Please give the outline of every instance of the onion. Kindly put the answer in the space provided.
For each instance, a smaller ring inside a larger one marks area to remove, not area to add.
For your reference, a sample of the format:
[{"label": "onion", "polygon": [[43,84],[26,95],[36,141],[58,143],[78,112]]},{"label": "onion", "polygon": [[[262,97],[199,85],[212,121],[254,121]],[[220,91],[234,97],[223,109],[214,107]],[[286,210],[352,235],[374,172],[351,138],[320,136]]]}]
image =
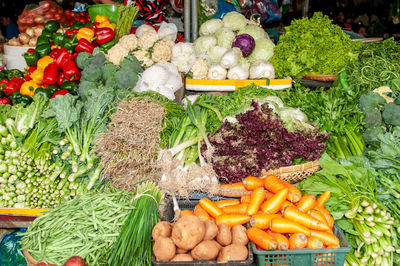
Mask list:
[{"label": "onion", "polygon": [[44,28],[44,26],[42,25],[38,25],[34,27],[33,26],[34,36],[35,36],[37,37],[41,35]]},{"label": "onion", "polygon": [[26,45],[25,44],[29,43],[30,37],[28,34],[24,33],[20,33],[19,36],[19,40],[22,44]]},{"label": "onion", "polygon": [[31,38],[29,41],[28,45],[31,46],[36,46],[37,40],[37,38]]},{"label": "onion", "polygon": [[32,27],[28,28],[25,32],[27,34],[31,37],[34,37],[34,31]]},{"label": "onion", "polygon": [[15,38],[10,39],[8,43],[8,45],[13,46],[20,46],[20,44],[17,38],[13,37]]}]

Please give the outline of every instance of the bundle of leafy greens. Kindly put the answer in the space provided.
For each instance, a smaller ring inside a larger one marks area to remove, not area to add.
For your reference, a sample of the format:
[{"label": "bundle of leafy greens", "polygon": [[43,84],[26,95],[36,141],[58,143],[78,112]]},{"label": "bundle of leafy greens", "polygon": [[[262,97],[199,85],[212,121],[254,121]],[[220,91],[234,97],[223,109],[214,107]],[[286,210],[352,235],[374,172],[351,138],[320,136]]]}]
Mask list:
[{"label": "bundle of leafy greens", "polygon": [[277,45],[274,49],[274,54],[271,60],[277,77],[285,77],[300,78],[308,74],[337,74],[347,64],[352,61],[357,60],[359,50],[362,46],[361,42],[352,41],[349,36],[344,33],[339,26],[332,24],[330,19],[320,12],[315,12],[312,18],[304,18],[297,20],[293,20],[290,26],[286,28],[286,33],[280,39]]}]

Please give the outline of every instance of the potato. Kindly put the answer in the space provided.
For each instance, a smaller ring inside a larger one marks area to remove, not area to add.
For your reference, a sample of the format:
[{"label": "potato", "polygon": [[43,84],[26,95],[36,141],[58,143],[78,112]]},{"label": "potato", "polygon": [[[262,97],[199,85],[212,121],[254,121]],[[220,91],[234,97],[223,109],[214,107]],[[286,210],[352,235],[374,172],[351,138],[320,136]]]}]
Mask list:
[{"label": "potato", "polygon": [[160,222],[155,225],[152,231],[152,234],[153,240],[157,240],[157,238],[162,237],[167,237],[167,238],[171,236],[172,227],[170,223],[168,222],[162,221],[164,222]]},{"label": "potato", "polygon": [[206,228],[204,222],[199,218],[195,216],[191,215],[186,215],[178,220],[173,227],[171,237],[173,241],[178,248],[189,250],[192,249],[199,243],[203,240],[205,234]]},{"label": "potato", "polygon": [[248,244],[249,240],[247,236],[247,232],[246,228],[242,225],[237,225],[232,228],[232,244],[237,244],[246,246]]},{"label": "potato", "polygon": [[191,255],[189,254],[177,254],[171,261],[177,262],[182,261],[193,261],[193,259]]},{"label": "potato", "polygon": [[214,221],[206,221],[205,224],[206,228],[205,237],[204,235],[204,240],[212,240],[216,237],[218,232],[218,228]]},{"label": "potato", "polygon": [[178,248],[176,250],[177,255],[178,254],[183,254],[188,252],[189,250]]},{"label": "potato", "polygon": [[192,257],[196,260],[215,260],[219,253],[220,249],[220,245],[214,240],[204,240],[195,247],[191,252]]},{"label": "potato", "polygon": [[173,258],[174,258],[176,251],[176,247],[174,243],[171,239],[171,238],[162,237],[158,237],[153,247],[153,252],[155,256],[157,261],[169,261]]},{"label": "potato", "polygon": [[217,242],[223,246],[226,246],[231,244],[232,242],[232,237],[231,230],[229,226],[225,224],[220,224],[218,227],[218,233],[216,237]]},{"label": "potato", "polygon": [[220,252],[218,257],[218,261],[220,262],[237,261],[246,260],[248,255],[248,250],[246,246],[237,244],[232,244],[222,248]]}]

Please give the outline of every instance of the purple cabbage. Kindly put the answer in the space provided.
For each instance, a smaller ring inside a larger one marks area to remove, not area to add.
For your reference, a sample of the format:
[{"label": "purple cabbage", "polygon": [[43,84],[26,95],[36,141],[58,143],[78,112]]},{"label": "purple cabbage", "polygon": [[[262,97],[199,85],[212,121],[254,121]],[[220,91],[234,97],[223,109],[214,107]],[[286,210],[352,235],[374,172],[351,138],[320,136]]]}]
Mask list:
[{"label": "purple cabbage", "polygon": [[232,47],[237,47],[241,50],[243,57],[247,57],[248,56],[251,54],[255,47],[255,41],[253,37],[248,34],[242,34],[237,36],[232,44]]},{"label": "purple cabbage", "polygon": [[312,129],[305,131],[298,130],[290,133],[285,127],[280,117],[269,108],[267,103],[260,106],[257,102],[253,101],[251,105],[254,108],[242,114],[235,115],[239,123],[232,123],[225,121],[218,130],[208,137],[214,149],[212,158],[207,158],[206,153],[207,146],[202,144],[201,151],[207,162],[212,164],[215,171],[219,177],[220,181],[229,183],[240,182],[244,178],[248,176],[260,176],[262,169],[268,170],[291,165],[291,162],[295,159],[302,158],[311,161],[319,159],[326,146],[326,142],[330,135],[321,132],[317,129]]}]

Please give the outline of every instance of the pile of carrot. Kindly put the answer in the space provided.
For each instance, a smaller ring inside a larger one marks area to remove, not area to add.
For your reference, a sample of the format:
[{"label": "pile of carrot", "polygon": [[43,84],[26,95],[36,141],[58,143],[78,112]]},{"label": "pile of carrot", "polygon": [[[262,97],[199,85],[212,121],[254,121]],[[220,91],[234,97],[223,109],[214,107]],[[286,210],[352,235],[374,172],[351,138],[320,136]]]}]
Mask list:
[{"label": "pile of carrot", "polygon": [[240,200],[232,199],[213,202],[207,199],[202,199],[194,211],[194,214],[207,219],[215,218],[216,223],[225,223],[230,226],[250,222],[250,227],[247,232],[248,238],[256,244],[258,249],[267,250],[282,250],[302,248],[320,249],[321,248],[339,248],[339,240],[333,233],[334,220],[330,212],[325,208],[324,204],[330,197],[330,193],[328,190],[317,198],[311,194],[302,195],[299,189],[274,175],[268,175],[263,178],[259,178],[251,176],[247,177],[241,182],[229,185],[221,185],[221,189],[230,189],[252,191],[251,195],[243,195]]}]

